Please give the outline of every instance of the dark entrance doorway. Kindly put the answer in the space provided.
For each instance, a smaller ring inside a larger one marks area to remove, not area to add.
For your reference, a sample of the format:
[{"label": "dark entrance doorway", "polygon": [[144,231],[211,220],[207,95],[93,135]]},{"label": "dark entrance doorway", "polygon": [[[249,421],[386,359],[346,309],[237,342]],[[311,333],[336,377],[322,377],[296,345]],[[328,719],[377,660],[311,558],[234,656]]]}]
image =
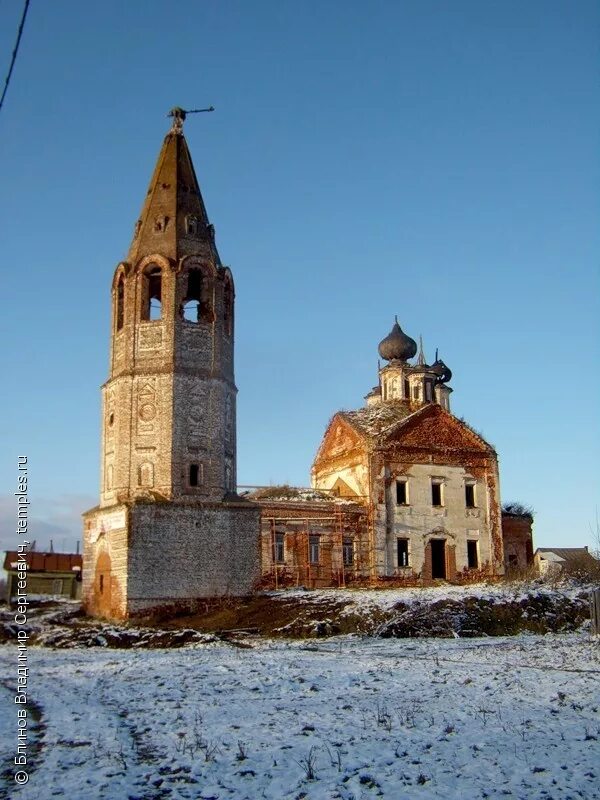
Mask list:
[{"label": "dark entrance doorway", "polygon": [[430,539],[432,572],[432,579],[446,579],[446,564],[445,539]]}]

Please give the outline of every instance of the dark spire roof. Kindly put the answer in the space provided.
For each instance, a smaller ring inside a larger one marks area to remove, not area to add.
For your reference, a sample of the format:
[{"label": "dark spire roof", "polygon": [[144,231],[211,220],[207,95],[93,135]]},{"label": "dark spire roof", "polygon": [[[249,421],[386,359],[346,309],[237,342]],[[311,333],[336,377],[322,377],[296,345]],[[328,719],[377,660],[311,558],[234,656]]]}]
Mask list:
[{"label": "dark spire roof", "polygon": [[384,359],[388,361],[397,360],[405,361],[415,356],[417,349],[417,345],[415,341],[404,333],[399,325],[396,317],[395,322],[390,334],[381,341],[378,348],[379,355]]},{"label": "dark spire roof", "polygon": [[423,344],[422,335],[420,335],[419,340],[419,350],[417,358],[417,366],[427,366],[424,351]]},{"label": "dark spire roof", "polygon": [[145,256],[158,253],[175,261],[186,255],[204,255],[220,265],[220,261],[214,240],[214,228],[210,225],[190,154],[179,120],[175,120],[172,128],[164,140],[154,171],[140,217],[135,226],[134,236],[128,254],[128,261],[134,263]]}]

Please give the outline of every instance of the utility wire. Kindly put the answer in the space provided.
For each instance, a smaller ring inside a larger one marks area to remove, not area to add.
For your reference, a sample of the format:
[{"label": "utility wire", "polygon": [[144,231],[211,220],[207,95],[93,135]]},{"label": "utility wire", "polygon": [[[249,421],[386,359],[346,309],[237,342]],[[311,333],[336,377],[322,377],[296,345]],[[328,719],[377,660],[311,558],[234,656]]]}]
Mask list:
[{"label": "utility wire", "polygon": [[0,110],[1,110],[7,91],[15,64],[20,43],[26,18],[28,10],[30,4],[30,0],[25,0],[25,3],[23,12],[18,30],[15,46],[13,50],[11,62],[0,101]]}]

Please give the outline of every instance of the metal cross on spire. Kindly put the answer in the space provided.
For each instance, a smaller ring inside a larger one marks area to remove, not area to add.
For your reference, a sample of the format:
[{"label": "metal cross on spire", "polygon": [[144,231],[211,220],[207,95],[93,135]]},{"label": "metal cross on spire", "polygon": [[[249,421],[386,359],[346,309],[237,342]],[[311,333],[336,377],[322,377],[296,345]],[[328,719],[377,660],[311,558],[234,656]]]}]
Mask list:
[{"label": "metal cross on spire", "polygon": [[176,133],[182,133],[183,128],[183,124],[188,114],[208,112],[212,112],[215,110],[213,106],[201,109],[195,109],[185,110],[180,107],[173,107],[168,114],[169,117],[173,117],[173,123],[171,128],[171,132]]}]

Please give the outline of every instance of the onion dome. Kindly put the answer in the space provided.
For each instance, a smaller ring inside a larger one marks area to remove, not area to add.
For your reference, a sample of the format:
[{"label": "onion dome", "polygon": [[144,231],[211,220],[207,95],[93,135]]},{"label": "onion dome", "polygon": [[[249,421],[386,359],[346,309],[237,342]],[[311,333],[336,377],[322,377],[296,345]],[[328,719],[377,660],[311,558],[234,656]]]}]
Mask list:
[{"label": "onion dome", "polygon": [[405,361],[415,356],[417,349],[417,345],[415,341],[403,332],[399,325],[396,317],[394,325],[390,333],[379,343],[378,350],[380,356],[384,359],[388,361],[396,360]]},{"label": "onion dome", "polygon": [[446,364],[442,360],[437,357],[437,350],[436,353],[436,358],[435,362],[431,366],[431,370],[436,376],[436,384],[446,383],[451,380],[452,376],[452,372]]}]

